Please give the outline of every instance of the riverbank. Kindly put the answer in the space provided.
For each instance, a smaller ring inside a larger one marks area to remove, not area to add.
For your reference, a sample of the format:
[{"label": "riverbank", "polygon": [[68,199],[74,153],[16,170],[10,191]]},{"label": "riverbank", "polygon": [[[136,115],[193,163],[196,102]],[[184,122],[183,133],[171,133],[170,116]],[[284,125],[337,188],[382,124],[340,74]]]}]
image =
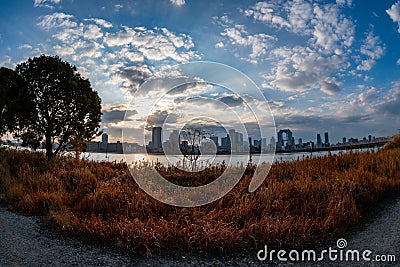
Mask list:
[{"label": "riverbank", "polygon": [[[158,202],[141,191],[134,182],[124,163],[95,162],[70,158],[61,158],[47,161],[42,154],[25,151],[0,150],[0,198],[16,210],[29,214],[42,215],[46,224],[62,232],[89,236],[93,240],[110,242],[135,254],[154,255],[162,251],[200,252],[211,254],[253,251],[267,245],[276,248],[293,248],[316,247],[336,240],[362,221],[363,209],[372,206],[388,195],[397,193],[400,188],[400,150],[380,151],[376,153],[329,155],[319,158],[275,163],[262,186],[255,193],[249,193],[248,188],[251,178],[251,169],[248,170],[238,185],[225,197],[211,204],[197,208],[180,208],[168,206]],[[178,183],[185,180],[185,173],[175,172],[169,176]],[[218,171],[205,170],[197,179],[205,179],[204,174],[218,175]],[[171,172],[171,169],[165,168],[160,171]]]}]

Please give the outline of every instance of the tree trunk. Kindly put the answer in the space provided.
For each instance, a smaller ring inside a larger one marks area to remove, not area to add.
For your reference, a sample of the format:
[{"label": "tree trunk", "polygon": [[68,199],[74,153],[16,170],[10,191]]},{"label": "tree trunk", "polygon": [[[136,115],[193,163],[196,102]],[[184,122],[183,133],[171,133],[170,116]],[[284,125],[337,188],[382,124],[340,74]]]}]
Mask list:
[{"label": "tree trunk", "polygon": [[51,136],[50,134],[45,134],[45,142],[46,154],[47,158],[49,158],[53,157],[53,150]]}]

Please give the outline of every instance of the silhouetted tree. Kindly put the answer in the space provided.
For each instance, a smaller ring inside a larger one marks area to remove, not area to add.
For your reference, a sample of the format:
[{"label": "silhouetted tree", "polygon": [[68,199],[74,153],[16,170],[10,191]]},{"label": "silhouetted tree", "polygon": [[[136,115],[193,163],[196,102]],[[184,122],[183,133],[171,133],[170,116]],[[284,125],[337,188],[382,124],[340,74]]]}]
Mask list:
[{"label": "silhouetted tree", "polygon": [[[18,116],[17,121],[18,128],[17,135],[27,144],[36,148],[43,138],[47,157],[50,158],[57,154],[72,143],[81,150],[85,142],[91,140],[98,134],[101,118],[101,100],[96,91],[92,90],[89,80],[82,78],[75,67],[55,56],[51,56],[41,55],[16,66],[16,73],[21,77],[28,96],[33,106],[30,112],[17,112]],[[54,142],[58,142],[58,148],[53,148]],[[21,105],[20,110],[26,108]]]},{"label": "silhouetted tree", "polygon": [[23,122],[23,118],[29,118],[28,114],[32,113],[33,109],[33,103],[30,99],[27,92],[27,88],[23,80],[14,70],[2,67],[0,69],[0,135],[6,132],[11,132],[18,131],[19,127],[19,122]]},{"label": "silhouetted tree", "polygon": [[179,142],[180,144],[183,140],[187,142],[187,146],[183,146],[181,147],[181,151],[184,157],[184,161],[185,159],[188,161],[192,171],[195,171],[197,163],[198,158],[199,158],[201,153],[199,148],[203,139],[205,139],[210,135],[200,128],[196,127],[184,127],[181,131],[179,137]]}]

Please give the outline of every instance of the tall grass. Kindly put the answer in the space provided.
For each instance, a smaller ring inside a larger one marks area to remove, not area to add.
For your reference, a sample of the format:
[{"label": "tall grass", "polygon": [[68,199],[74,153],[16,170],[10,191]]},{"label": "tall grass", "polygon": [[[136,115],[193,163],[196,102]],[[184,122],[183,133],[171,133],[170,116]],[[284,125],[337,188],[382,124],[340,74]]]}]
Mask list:
[{"label": "tall grass", "polygon": [[[288,162],[274,163],[261,188],[251,194],[247,191],[255,166],[249,166],[241,181],[230,193],[221,199],[205,206],[194,208],[181,208],[165,205],[150,197],[138,187],[131,176],[125,163],[101,163],[71,158],[57,158],[47,162],[43,154],[1,149],[0,154],[0,200],[6,201],[14,208],[29,214],[41,214],[52,225],[66,231],[76,232],[111,241],[140,253],[150,253],[162,250],[200,250],[210,252],[219,252],[257,248],[267,244],[272,246],[298,248],[336,239],[361,220],[362,210],[372,205],[387,195],[400,189],[400,149],[386,150],[374,153],[331,155],[325,157]],[[168,179],[178,184],[193,186],[205,184],[215,179],[226,167],[208,168],[196,175],[180,171],[174,168],[157,165],[158,170]]]}]

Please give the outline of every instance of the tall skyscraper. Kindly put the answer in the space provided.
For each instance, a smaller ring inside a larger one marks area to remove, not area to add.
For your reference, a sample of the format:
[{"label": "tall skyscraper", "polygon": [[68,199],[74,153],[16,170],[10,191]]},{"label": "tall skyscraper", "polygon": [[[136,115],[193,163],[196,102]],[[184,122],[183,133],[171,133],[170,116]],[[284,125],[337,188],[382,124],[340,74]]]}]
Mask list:
[{"label": "tall skyscraper", "polygon": [[329,136],[328,132],[325,132],[324,135],[324,143],[326,147],[329,147],[330,143],[329,142]]},{"label": "tall skyscraper", "polygon": [[230,129],[229,131],[229,135],[231,140],[230,139],[231,145],[231,152],[237,152],[237,137],[236,133],[234,129]]},{"label": "tall skyscraper", "polygon": [[243,152],[243,134],[238,132],[236,132],[237,144],[237,152]]},{"label": "tall skyscraper", "polygon": [[272,136],[270,140],[269,149],[269,151],[275,151],[276,149],[277,143],[276,145],[276,140],[274,136]]},{"label": "tall skyscraper", "polygon": [[229,134],[225,137],[222,137],[221,140],[221,148],[223,152],[231,152],[231,146]]},{"label": "tall skyscraper", "polygon": [[178,153],[179,151],[179,131],[174,129],[170,135],[169,140],[169,153]]},{"label": "tall skyscraper", "polygon": [[322,146],[322,142],[321,135],[319,134],[317,134],[317,142],[316,146],[317,144],[317,148],[321,148]]},{"label": "tall skyscraper", "polygon": [[107,133],[103,133],[102,136],[102,143],[108,143],[108,134]]},{"label": "tall skyscraper", "polygon": [[156,150],[161,150],[162,148],[162,143],[161,139],[162,133],[162,128],[160,127],[153,127],[152,132],[152,148]]},{"label": "tall skyscraper", "polygon": [[267,139],[266,138],[262,138],[261,143],[261,151],[263,152],[267,150]]}]

